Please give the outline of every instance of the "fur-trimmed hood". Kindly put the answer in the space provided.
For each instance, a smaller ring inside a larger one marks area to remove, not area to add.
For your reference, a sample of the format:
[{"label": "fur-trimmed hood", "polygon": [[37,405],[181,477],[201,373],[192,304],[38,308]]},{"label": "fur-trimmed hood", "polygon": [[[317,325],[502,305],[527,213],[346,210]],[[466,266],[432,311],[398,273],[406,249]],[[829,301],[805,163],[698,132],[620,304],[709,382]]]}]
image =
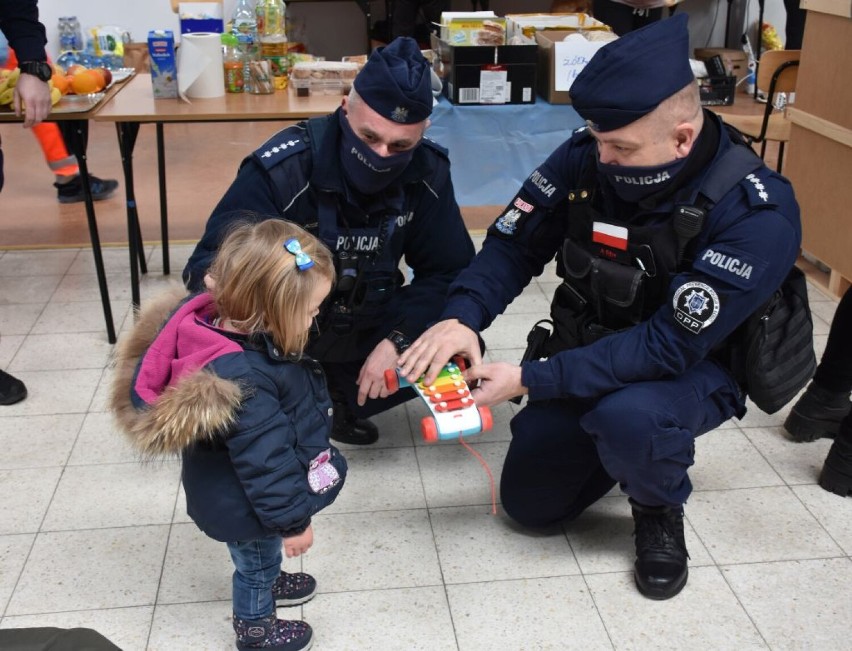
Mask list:
[{"label": "fur-trimmed hood", "polygon": [[117,424],[144,458],[178,454],[191,443],[206,439],[211,440],[234,424],[243,398],[243,390],[237,382],[219,377],[205,365],[224,354],[243,351],[240,345],[220,332],[200,324],[213,310],[212,298],[206,294],[190,296],[182,286],[175,286],[147,302],[139,314],[134,328],[119,340],[114,354],[115,372],[108,403]]}]

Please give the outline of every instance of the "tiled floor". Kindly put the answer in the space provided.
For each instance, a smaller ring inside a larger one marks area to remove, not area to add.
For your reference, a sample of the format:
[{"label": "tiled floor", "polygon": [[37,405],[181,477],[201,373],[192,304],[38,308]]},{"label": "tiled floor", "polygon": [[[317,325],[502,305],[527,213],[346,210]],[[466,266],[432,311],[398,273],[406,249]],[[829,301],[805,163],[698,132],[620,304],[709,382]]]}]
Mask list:
[{"label": "tiled floor", "polygon": [[[693,478],[696,489],[687,506],[687,543],[692,557],[689,584],[679,597],[662,603],[640,597],[632,584],[632,523],[626,498],[614,491],[572,525],[535,535],[515,528],[501,513],[490,515],[490,484],[480,464],[457,443],[423,446],[419,436],[420,403],[411,404],[377,418],[383,434],[377,446],[347,450],[351,474],[338,502],[315,518],[316,546],[301,560],[284,567],[312,572],[320,582],[320,595],[288,615],[305,618],[315,627],[317,651],[619,649],[848,649],[852,618],[852,502],[821,490],[815,480],[830,443],[794,444],[780,428],[787,411],[770,416],[755,412],[699,439]],[[111,370],[90,250],[0,251],[0,366],[25,380],[30,391],[27,401],[0,409],[0,627],[92,626],[127,651],[221,650],[234,648],[229,620],[230,562],[225,547],[204,537],[186,517],[176,463],[140,466],[113,427],[104,406]],[[517,361],[527,328],[546,309],[556,278],[549,270],[485,334],[491,358]],[[126,248],[105,251],[118,328],[126,329],[130,319]],[[473,442],[498,477],[509,436],[508,423],[515,406],[495,408],[495,429]],[[818,351],[823,349],[835,303],[813,290]],[[151,275],[143,280],[143,301],[166,282],[157,272],[159,249],[149,248]],[[179,270],[190,249],[176,246],[174,267]]]}]

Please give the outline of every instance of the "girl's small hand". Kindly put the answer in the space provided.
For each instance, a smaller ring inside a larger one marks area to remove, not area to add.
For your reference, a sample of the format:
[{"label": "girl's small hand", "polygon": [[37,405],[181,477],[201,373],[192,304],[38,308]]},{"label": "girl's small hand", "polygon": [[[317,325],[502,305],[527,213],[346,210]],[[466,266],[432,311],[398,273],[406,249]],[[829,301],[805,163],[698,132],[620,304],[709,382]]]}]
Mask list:
[{"label": "girl's small hand", "polygon": [[313,543],[313,538],[312,525],[309,525],[304,532],[295,536],[283,538],[282,547],[285,553],[286,557],[290,558],[297,557],[304,553],[306,553]]}]

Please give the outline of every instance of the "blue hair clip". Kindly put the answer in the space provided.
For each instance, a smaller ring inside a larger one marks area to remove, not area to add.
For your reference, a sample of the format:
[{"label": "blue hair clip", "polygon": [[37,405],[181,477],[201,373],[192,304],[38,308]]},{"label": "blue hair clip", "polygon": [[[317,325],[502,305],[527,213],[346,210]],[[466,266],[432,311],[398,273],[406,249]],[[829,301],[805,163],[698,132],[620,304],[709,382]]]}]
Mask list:
[{"label": "blue hair clip", "polygon": [[290,253],[294,255],[297,268],[301,271],[304,271],[315,265],[314,262],[307,253],[303,252],[300,244],[298,240],[294,238],[290,238],[284,242],[284,248]]}]

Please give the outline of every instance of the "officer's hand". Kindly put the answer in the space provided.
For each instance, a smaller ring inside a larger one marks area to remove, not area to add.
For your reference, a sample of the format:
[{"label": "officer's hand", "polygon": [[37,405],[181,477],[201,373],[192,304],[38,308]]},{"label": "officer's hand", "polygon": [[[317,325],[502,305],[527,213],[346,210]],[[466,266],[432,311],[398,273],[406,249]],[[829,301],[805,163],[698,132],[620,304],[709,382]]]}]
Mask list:
[{"label": "officer's hand", "polygon": [[508,400],[519,395],[525,395],[529,391],[521,384],[521,367],[500,361],[499,363],[490,363],[474,366],[464,371],[463,375],[469,386],[474,386],[478,380],[478,386],[472,389],[471,394],[478,406],[492,406]]},{"label": "officer's hand", "polygon": [[366,401],[367,397],[374,399],[387,397],[389,393],[385,384],[384,375],[386,369],[395,369],[398,355],[394,346],[388,339],[383,339],[374,349],[361,367],[357,381],[359,388],[357,398],[358,405],[363,406]]},{"label": "officer's hand", "polygon": [[399,358],[398,365],[403,375],[409,382],[414,383],[425,373],[425,384],[433,383],[444,365],[455,355],[459,354],[468,359],[473,367],[480,364],[482,359],[478,337],[475,332],[455,319],[449,319],[436,324],[423,333]]},{"label": "officer's hand", "polygon": [[31,74],[21,74],[16,84],[13,97],[13,104],[15,113],[19,118],[24,111],[25,117],[23,127],[28,128],[43,121],[49,115],[51,106],[50,90],[47,84]]}]

